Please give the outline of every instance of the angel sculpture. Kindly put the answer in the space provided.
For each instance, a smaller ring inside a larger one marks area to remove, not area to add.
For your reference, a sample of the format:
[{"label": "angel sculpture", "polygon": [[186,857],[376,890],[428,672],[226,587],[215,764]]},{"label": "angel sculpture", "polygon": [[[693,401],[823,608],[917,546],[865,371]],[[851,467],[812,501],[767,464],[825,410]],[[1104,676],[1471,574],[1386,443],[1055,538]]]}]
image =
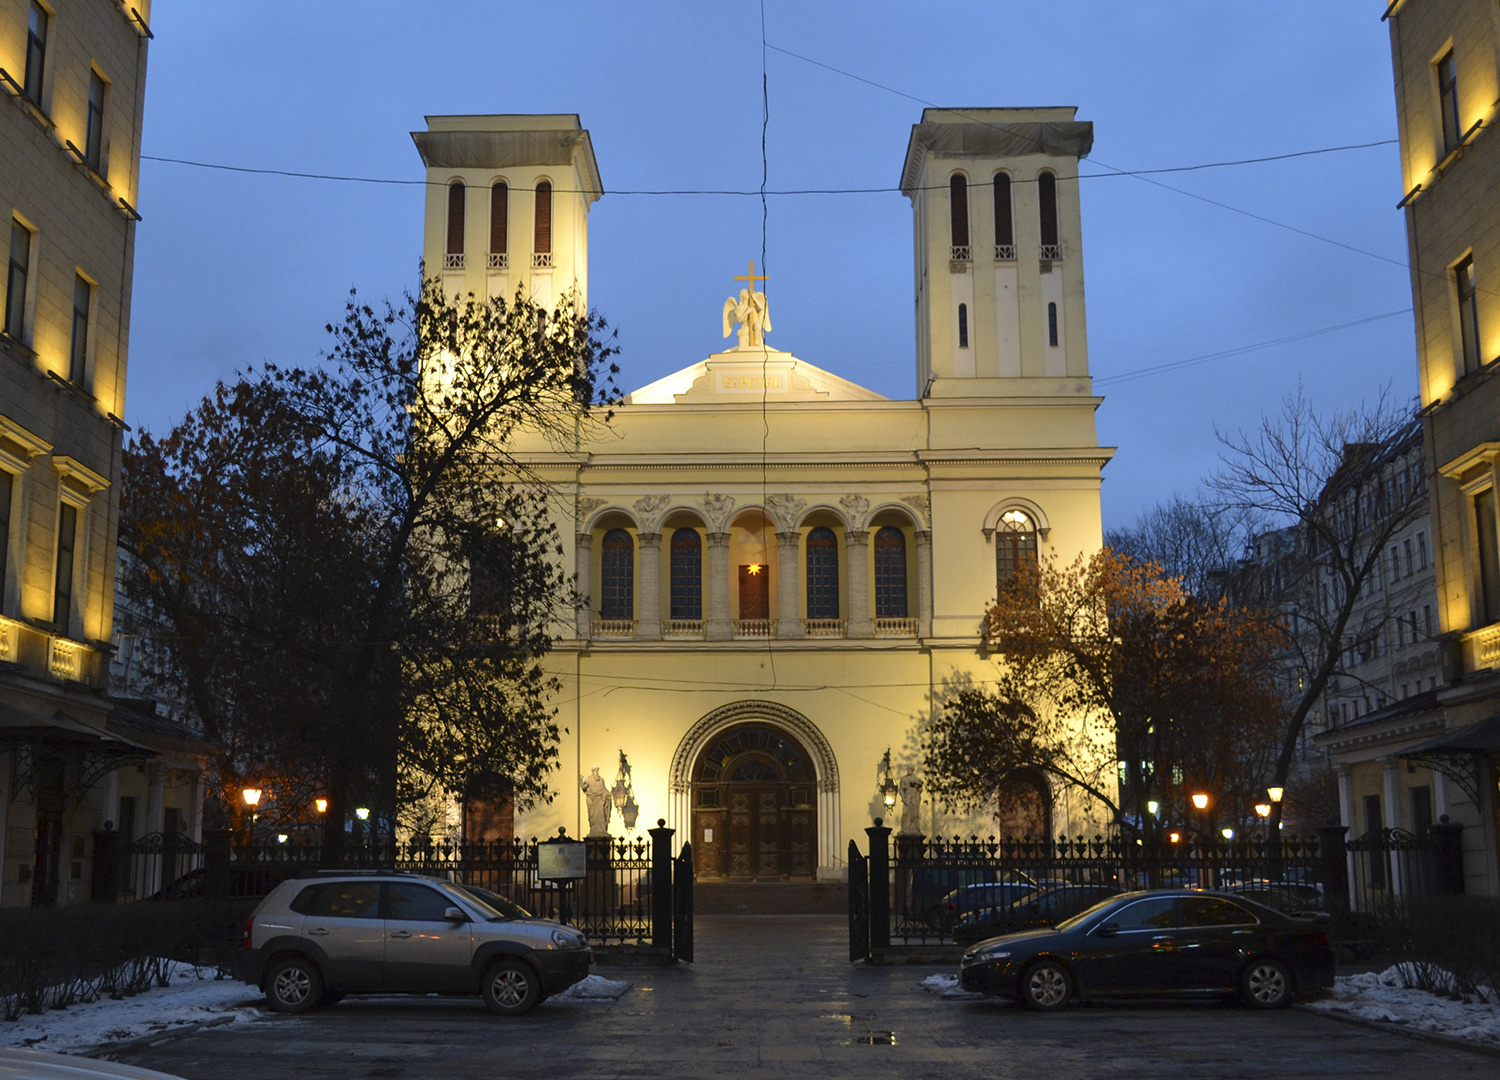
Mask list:
[{"label": "angel sculpture", "polygon": [[738,333],[738,348],[763,346],[763,334],[772,330],[768,312],[767,299],[763,292],[752,292],[747,288],[741,288],[737,298],[733,296],[726,299],[723,310],[723,337],[729,337],[734,323],[739,323]]}]

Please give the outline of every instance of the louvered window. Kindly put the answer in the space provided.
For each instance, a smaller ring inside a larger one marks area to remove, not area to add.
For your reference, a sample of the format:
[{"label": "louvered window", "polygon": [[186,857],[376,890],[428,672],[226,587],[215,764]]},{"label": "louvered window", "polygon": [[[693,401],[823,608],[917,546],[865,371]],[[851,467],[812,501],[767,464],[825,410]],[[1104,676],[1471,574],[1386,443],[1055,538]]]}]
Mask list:
[{"label": "louvered window", "polygon": [[490,212],[490,237],[489,246],[491,268],[504,269],[508,238],[508,185],[503,182],[496,182],[491,189]]},{"label": "louvered window", "polygon": [[994,208],[996,260],[1011,260],[1015,258],[1014,246],[1015,242],[1012,206],[1011,177],[1004,173],[995,175],[993,183],[993,196]]},{"label": "louvered window", "polygon": [[950,216],[952,255],[953,259],[967,259],[970,242],[967,185],[966,178],[960,174],[954,174],[950,180]]},{"label": "louvered window", "polygon": [[535,195],[535,226],[533,252],[537,254],[550,254],[552,250],[552,188],[549,182],[543,181],[537,184]]},{"label": "louvered window", "polygon": [[455,182],[449,185],[448,197],[446,252],[448,257],[445,261],[445,268],[463,268],[465,222],[465,185],[461,182]]},{"label": "louvered window", "polygon": [[1046,171],[1039,175],[1037,183],[1040,218],[1040,243],[1045,248],[1055,248],[1059,245],[1058,232],[1056,181],[1054,174]]}]

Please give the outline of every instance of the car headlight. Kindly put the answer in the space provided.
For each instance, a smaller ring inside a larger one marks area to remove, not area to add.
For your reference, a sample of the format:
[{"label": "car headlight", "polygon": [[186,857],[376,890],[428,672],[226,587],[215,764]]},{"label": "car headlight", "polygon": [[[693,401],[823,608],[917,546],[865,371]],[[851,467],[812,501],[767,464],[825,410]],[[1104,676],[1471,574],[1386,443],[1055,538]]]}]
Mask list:
[{"label": "car headlight", "polygon": [[977,959],[990,960],[1009,958],[1012,954],[1009,949],[992,947],[976,949],[973,954]]},{"label": "car headlight", "polygon": [[554,947],[560,949],[568,949],[581,947],[583,942],[580,936],[564,930],[554,930],[550,936]]}]

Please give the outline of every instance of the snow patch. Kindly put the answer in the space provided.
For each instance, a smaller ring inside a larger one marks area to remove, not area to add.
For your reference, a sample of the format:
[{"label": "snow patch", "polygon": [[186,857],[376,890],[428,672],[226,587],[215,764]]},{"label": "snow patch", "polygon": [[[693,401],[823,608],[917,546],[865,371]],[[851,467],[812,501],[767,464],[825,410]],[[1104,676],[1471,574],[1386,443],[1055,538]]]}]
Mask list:
[{"label": "snow patch", "polygon": [[573,1002],[592,1001],[617,1001],[633,984],[627,981],[616,981],[592,974],[567,989],[551,996],[548,1001],[569,1001]]},{"label": "snow patch", "polygon": [[922,980],[918,985],[922,989],[934,994],[943,999],[960,1000],[980,999],[985,995],[960,990],[958,977],[953,975],[933,974]]},{"label": "snow patch", "polygon": [[1500,1046],[1500,1006],[1492,1002],[1465,1002],[1409,987],[1399,964],[1382,971],[1338,977],[1333,989],[1308,1004],[1315,1011],[1396,1025],[1427,1033],[1493,1046]]}]

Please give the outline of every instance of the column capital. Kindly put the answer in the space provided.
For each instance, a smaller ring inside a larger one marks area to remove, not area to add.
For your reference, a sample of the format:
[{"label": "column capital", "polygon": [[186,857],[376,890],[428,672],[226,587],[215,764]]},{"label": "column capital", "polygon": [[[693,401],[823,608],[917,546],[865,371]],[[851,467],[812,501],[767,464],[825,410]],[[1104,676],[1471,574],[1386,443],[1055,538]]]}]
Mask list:
[{"label": "column capital", "polygon": [[775,534],[779,543],[786,545],[793,545],[800,544],[801,534],[799,531],[793,530],[791,531],[779,531]]},{"label": "column capital", "polygon": [[591,532],[579,532],[575,534],[575,543],[578,548],[591,548],[593,536]]},{"label": "column capital", "polygon": [[650,547],[659,546],[662,536],[660,532],[639,532],[637,535],[637,541],[643,547]]},{"label": "column capital", "polygon": [[727,532],[709,532],[705,534],[706,542],[711,546],[727,548],[730,540],[730,534]]},{"label": "column capital", "polygon": [[850,529],[845,532],[846,544],[852,546],[866,544],[869,539],[869,532],[866,530],[859,530]]}]

